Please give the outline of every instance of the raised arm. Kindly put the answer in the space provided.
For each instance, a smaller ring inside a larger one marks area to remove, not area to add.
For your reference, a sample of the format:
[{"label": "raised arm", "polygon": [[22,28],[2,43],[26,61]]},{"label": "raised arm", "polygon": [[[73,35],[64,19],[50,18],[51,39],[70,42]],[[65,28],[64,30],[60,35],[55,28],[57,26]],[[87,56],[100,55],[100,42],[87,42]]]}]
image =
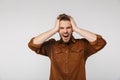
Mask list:
[{"label": "raised arm", "polygon": [[56,22],[55,27],[52,29],[37,36],[33,39],[33,44],[34,44],[38,45],[43,43],[44,42],[49,38],[54,35],[54,34],[58,32],[59,28],[59,20],[57,18]]},{"label": "raised arm", "polygon": [[78,27],[75,22],[73,18],[70,16],[70,20],[72,25],[73,31],[77,33],[89,41],[89,42],[93,42],[97,39],[97,35],[96,34],[86,30]]}]

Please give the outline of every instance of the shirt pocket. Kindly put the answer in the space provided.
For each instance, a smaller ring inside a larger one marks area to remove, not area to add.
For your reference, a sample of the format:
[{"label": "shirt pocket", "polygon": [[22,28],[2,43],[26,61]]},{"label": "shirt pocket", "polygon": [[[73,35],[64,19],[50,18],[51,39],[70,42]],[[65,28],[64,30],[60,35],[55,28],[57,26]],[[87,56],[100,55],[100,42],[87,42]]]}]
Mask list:
[{"label": "shirt pocket", "polygon": [[82,57],[84,53],[84,50],[81,48],[72,48],[70,52],[70,58],[74,61],[79,61]]},{"label": "shirt pocket", "polygon": [[59,48],[55,48],[53,51],[53,52],[52,56],[55,62],[61,63],[65,61],[64,56],[65,58],[65,53],[63,49]]}]

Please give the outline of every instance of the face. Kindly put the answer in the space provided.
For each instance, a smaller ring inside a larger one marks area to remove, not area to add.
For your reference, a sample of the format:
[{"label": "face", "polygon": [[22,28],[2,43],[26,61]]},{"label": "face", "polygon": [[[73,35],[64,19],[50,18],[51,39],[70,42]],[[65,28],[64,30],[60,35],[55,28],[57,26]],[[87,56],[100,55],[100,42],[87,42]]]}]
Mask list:
[{"label": "face", "polygon": [[70,22],[70,21],[65,20],[61,20],[59,26],[60,24],[59,29],[59,33],[62,39],[65,43],[69,42],[69,41],[71,37],[72,32],[73,32],[71,23]]}]

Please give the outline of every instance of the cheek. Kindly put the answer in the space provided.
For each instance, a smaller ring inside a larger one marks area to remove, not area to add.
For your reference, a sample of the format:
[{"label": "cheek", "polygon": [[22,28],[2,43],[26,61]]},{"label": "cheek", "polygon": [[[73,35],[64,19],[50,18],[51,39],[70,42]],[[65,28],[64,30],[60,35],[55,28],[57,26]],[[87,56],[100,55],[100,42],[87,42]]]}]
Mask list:
[{"label": "cheek", "polygon": [[72,33],[74,31],[71,29],[67,32]]},{"label": "cheek", "polygon": [[73,32],[73,28],[71,28],[71,32]]},{"label": "cheek", "polygon": [[60,35],[61,34],[63,33],[63,30],[60,30],[58,31]]},{"label": "cheek", "polygon": [[62,31],[60,31],[58,32],[60,36],[62,35]]}]

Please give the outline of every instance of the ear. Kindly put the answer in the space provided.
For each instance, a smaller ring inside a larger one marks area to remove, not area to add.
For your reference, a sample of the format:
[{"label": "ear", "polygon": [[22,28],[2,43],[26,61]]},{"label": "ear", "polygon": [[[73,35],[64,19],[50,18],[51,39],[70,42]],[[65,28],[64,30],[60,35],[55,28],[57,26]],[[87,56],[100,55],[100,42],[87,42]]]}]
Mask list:
[{"label": "ear", "polygon": [[73,30],[73,26],[72,28],[72,32],[75,32]]}]

